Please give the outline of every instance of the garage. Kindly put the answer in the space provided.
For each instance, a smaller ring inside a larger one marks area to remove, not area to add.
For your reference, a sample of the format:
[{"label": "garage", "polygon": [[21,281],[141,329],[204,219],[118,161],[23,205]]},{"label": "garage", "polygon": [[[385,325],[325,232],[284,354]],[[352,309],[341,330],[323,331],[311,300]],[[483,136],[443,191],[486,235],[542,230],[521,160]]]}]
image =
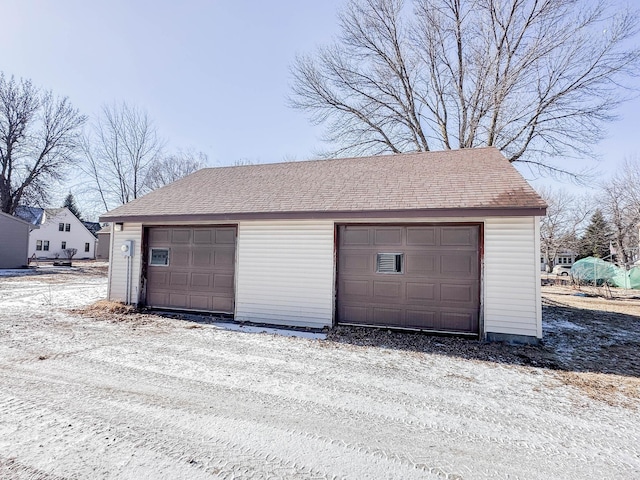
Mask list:
[{"label": "garage", "polygon": [[146,304],[151,307],[225,313],[234,313],[234,284],[236,237],[236,226],[181,227],[147,227],[146,232],[147,245],[146,252]]},{"label": "garage", "polygon": [[442,224],[438,225],[339,225],[338,231],[337,294],[337,323],[475,334],[479,334],[480,288],[480,224]]},{"label": "garage", "polygon": [[[239,322],[319,329],[328,329],[340,324],[451,333],[489,340],[535,343],[542,337],[542,308],[540,298],[540,219],[547,205],[499,150],[489,147],[481,148],[203,169],[103,215],[100,220],[113,223],[109,277],[109,300],[141,305],[229,313]],[[119,250],[124,244],[131,245],[128,256]]]}]

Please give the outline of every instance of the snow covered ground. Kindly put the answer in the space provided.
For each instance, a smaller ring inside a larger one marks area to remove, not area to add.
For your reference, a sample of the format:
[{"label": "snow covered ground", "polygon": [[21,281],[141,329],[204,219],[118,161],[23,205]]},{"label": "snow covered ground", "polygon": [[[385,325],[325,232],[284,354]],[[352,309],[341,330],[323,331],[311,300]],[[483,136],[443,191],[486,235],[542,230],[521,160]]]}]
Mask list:
[{"label": "snow covered ground", "polygon": [[640,399],[617,405],[590,398],[563,382],[550,370],[406,350],[347,344],[326,340],[227,330],[218,326],[150,315],[125,315],[92,319],[68,311],[106,297],[105,276],[80,272],[31,276],[3,276],[0,280],[0,479],[61,479],[65,478],[172,479],[228,478],[318,479],[333,478],[374,479],[575,479],[640,478]]}]

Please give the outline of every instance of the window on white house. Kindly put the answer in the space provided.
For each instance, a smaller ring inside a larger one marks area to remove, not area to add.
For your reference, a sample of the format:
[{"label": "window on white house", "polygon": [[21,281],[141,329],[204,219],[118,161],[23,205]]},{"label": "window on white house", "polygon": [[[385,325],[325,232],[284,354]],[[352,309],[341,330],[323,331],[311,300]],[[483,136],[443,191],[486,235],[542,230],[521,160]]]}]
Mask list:
[{"label": "window on white house", "polygon": [[90,250],[90,243],[85,243],[85,247],[84,251],[87,252],[91,251]]},{"label": "window on white house", "polygon": [[65,224],[65,231],[68,232],[70,231],[70,224]]},{"label": "window on white house", "polygon": [[59,231],[64,231],[64,223],[59,223]]},{"label": "window on white house", "polygon": [[62,250],[66,249],[66,241],[62,241],[61,244],[61,248]]},{"label": "window on white house", "polygon": [[37,240],[36,243],[36,249],[37,251],[41,251],[42,249],[42,240]]},{"label": "window on white house", "polygon": [[43,241],[43,250],[45,251],[49,251],[49,241],[45,241],[47,240]]}]

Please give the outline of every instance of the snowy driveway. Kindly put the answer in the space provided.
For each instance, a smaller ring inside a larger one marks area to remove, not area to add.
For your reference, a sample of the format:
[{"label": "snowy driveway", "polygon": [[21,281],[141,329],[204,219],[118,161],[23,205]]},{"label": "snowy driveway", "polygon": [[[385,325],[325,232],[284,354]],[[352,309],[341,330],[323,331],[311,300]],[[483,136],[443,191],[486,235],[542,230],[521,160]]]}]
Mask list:
[{"label": "snowy driveway", "polygon": [[0,279],[0,479],[122,478],[127,479],[273,478],[294,479],[352,478],[357,479],[482,479],[486,478],[567,479],[640,478],[640,401],[617,405],[591,399],[546,370],[432,354],[271,335],[235,332],[208,325],[146,315],[109,321],[69,314],[68,309],[90,303],[106,295],[106,281],[102,276],[73,274]]}]

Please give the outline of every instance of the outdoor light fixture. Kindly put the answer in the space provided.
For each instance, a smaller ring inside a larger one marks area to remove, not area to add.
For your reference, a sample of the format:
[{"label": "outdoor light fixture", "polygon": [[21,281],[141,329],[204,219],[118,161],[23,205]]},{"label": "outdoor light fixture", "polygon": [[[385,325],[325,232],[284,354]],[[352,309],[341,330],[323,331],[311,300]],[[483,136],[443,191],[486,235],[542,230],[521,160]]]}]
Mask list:
[{"label": "outdoor light fixture", "polygon": [[115,223],[115,231],[117,231],[119,232],[123,230],[123,223]]}]

